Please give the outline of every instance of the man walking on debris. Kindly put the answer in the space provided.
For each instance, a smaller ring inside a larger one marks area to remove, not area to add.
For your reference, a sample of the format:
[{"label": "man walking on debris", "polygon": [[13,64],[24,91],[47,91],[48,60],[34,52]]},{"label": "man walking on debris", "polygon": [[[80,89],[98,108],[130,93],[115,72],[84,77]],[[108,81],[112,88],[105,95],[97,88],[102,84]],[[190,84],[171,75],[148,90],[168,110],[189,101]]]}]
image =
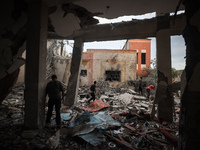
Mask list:
[{"label": "man walking on debris", "polygon": [[[46,120],[46,124],[49,125],[50,123],[51,118],[54,105],[55,105],[56,115],[56,123],[59,128],[61,124],[60,110],[61,106],[61,95],[62,97],[63,102],[64,100],[64,92],[63,87],[61,82],[57,80],[57,76],[56,75],[52,75],[51,78],[52,78],[52,82],[51,80],[47,85],[46,90],[46,95],[48,94],[49,99],[48,104],[48,110]],[[62,96],[61,94],[62,91]]]},{"label": "man walking on debris", "polygon": [[93,86],[92,84],[90,88],[91,96],[92,96],[88,101],[89,103],[92,99],[94,101],[95,100],[96,90],[96,82],[95,80]]},{"label": "man walking on debris", "polygon": [[141,76],[138,84],[139,90],[139,95],[142,95],[143,97],[142,86],[142,76]]},{"label": "man walking on debris", "polygon": [[149,100],[150,95],[150,91],[153,89],[155,89],[155,86],[153,85],[149,85],[151,86],[148,86],[146,90],[147,92],[147,97]]}]

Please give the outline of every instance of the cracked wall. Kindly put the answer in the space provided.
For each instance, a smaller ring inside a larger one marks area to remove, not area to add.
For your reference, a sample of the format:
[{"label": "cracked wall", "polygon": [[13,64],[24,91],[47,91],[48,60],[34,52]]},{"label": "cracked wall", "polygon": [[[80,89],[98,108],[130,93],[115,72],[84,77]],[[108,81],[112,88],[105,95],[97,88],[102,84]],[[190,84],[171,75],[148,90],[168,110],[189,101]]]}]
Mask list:
[{"label": "cracked wall", "polygon": [[200,114],[200,101],[199,103],[200,95],[200,85],[199,78],[200,72],[199,74],[200,66],[200,24],[199,20],[200,12],[200,1],[198,0],[191,1],[187,0],[184,0],[183,3],[185,6],[186,10],[186,14],[187,24],[183,32],[183,36],[185,40],[186,44],[186,64],[185,71],[182,77],[186,83],[182,85],[181,111],[180,115],[179,130],[179,135],[180,135],[179,139],[180,149],[195,149],[200,148],[200,137],[199,139],[200,131],[200,125],[199,127],[200,122],[199,118]]},{"label": "cracked wall", "polygon": [[[137,51],[135,50],[103,50],[93,49],[89,49],[88,48],[87,53],[83,53],[83,62],[85,61],[86,64],[82,63],[82,68],[87,70],[88,74],[87,80],[85,76],[83,82],[90,84],[94,81],[104,80],[104,82],[106,78],[105,75],[106,71],[121,71],[120,81],[110,82],[110,84],[115,86],[120,83],[122,82],[126,82],[128,80],[136,80],[136,56]],[[91,81],[91,77],[92,75],[92,79]],[[88,55],[90,54],[91,56]]]}]

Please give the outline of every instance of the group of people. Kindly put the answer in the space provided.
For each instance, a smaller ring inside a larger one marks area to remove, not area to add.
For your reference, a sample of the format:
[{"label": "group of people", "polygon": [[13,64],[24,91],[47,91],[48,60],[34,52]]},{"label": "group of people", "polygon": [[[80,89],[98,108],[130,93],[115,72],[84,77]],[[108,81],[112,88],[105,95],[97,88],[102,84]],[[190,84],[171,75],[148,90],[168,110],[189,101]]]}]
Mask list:
[{"label": "group of people", "polygon": [[[61,101],[64,101],[64,90],[61,82],[57,80],[57,76],[55,75],[51,75],[52,81],[49,82],[46,87],[46,93],[45,98],[48,94],[49,99],[48,102],[48,109],[47,113],[46,122],[47,125],[50,124],[53,108],[55,105],[56,115],[56,123],[59,128],[61,124],[60,110],[61,106]],[[94,102],[97,91],[96,88],[96,82],[95,80],[93,85],[91,85],[90,90],[91,97],[88,101],[89,103],[92,99]],[[139,84],[138,83],[139,90],[139,94],[142,95],[143,95],[143,90],[142,77],[140,77]],[[149,100],[150,95],[150,91],[153,89],[155,89],[155,86],[153,85],[151,85],[146,88],[147,93],[147,97]]]},{"label": "group of people", "polygon": [[[143,97],[143,90],[142,77],[140,77],[138,85],[139,89],[139,95],[142,95]],[[147,95],[147,99],[149,99],[150,95],[150,91],[153,89],[155,89],[155,86],[153,85],[151,85],[146,88]]]}]

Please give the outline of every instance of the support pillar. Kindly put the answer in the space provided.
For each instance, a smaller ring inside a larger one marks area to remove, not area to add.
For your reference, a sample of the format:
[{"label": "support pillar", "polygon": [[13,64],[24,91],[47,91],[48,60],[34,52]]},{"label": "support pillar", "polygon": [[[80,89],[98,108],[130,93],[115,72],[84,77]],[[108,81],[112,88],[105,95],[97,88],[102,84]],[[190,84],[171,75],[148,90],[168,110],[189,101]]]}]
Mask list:
[{"label": "support pillar", "polygon": [[81,37],[79,37],[75,39],[73,51],[72,57],[71,68],[70,70],[71,74],[69,78],[68,86],[66,95],[65,104],[66,105],[71,107],[74,104],[76,104],[77,100],[80,78],[80,72],[82,60],[83,43],[83,41]]},{"label": "support pillar", "polygon": [[45,85],[46,63],[46,54],[47,32],[48,12],[48,8],[47,6],[43,4],[41,0],[40,0],[35,1],[33,0],[29,2],[28,13],[27,37],[27,39],[26,60],[25,73],[25,127],[28,128],[34,129],[35,128],[40,128],[44,125],[45,115],[45,109],[44,105],[45,103],[44,99],[45,93]]},{"label": "support pillar", "polygon": [[158,119],[167,121],[168,122],[172,122],[173,120],[173,101],[172,84],[171,65],[171,54],[170,35],[170,25],[168,19],[167,21],[168,16],[161,16],[166,18],[167,19],[163,22],[160,22],[159,19],[161,17],[158,17],[158,21],[157,28],[158,30],[156,34],[157,58],[157,66],[158,80],[158,84],[156,93],[155,102],[156,103],[158,104]]},{"label": "support pillar", "polygon": [[182,93],[181,100],[180,123],[179,121],[179,149],[182,150],[188,150],[193,149],[195,150],[200,149],[200,78],[199,80],[200,74],[200,24],[199,20],[200,14],[200,1],[198,0],[188,1],[190,0],[184,0],[185,10],[187,23],[185,28],[183,32],[183,36],[185,40],[186,44],[186,64],[185,71],[183,75],[185,79],[185,83],[182,87],[183,90],[180,92]]}]

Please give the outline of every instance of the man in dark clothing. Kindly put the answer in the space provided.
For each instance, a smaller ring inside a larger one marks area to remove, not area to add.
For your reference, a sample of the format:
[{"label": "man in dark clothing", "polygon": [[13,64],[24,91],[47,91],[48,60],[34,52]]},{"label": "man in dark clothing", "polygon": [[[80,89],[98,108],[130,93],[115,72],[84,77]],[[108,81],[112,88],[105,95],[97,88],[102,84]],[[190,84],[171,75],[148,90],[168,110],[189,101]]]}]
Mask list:
[{"label": "man in dark clothing", "polygon": [[96,88],[96,82],[95,80],[93,86],[92,84],[90,88],[91,94],[92,97],[88,100],[89,103],[92,99],[94,101],[95,100]]},{"label": "man in dark clothing", "polygon": [[[46,124],[49,124],[51,119],[53,108],[55,104],[56,116],[56,123],[58,127],[61,125],[60,109],[61,107],[61,95],[62,97],[63,102],[64,100],[64,92],[62,84],[60,81],[57,81],[57,77],[56,75],[52,75],[51,78],[52,78],[52,82],[51,80],[47,85],[46,90],[46,95],[48,94],[49,99],[48,104],[48,110],[46,120]],[[62,91],[62,96],[61,94]]]},{"label": "man in dark clothing", "polygon": [[142,95],[143,97],[142,84],[142,78],[141,76],[138,84],[139,90],[139,95]]}]

